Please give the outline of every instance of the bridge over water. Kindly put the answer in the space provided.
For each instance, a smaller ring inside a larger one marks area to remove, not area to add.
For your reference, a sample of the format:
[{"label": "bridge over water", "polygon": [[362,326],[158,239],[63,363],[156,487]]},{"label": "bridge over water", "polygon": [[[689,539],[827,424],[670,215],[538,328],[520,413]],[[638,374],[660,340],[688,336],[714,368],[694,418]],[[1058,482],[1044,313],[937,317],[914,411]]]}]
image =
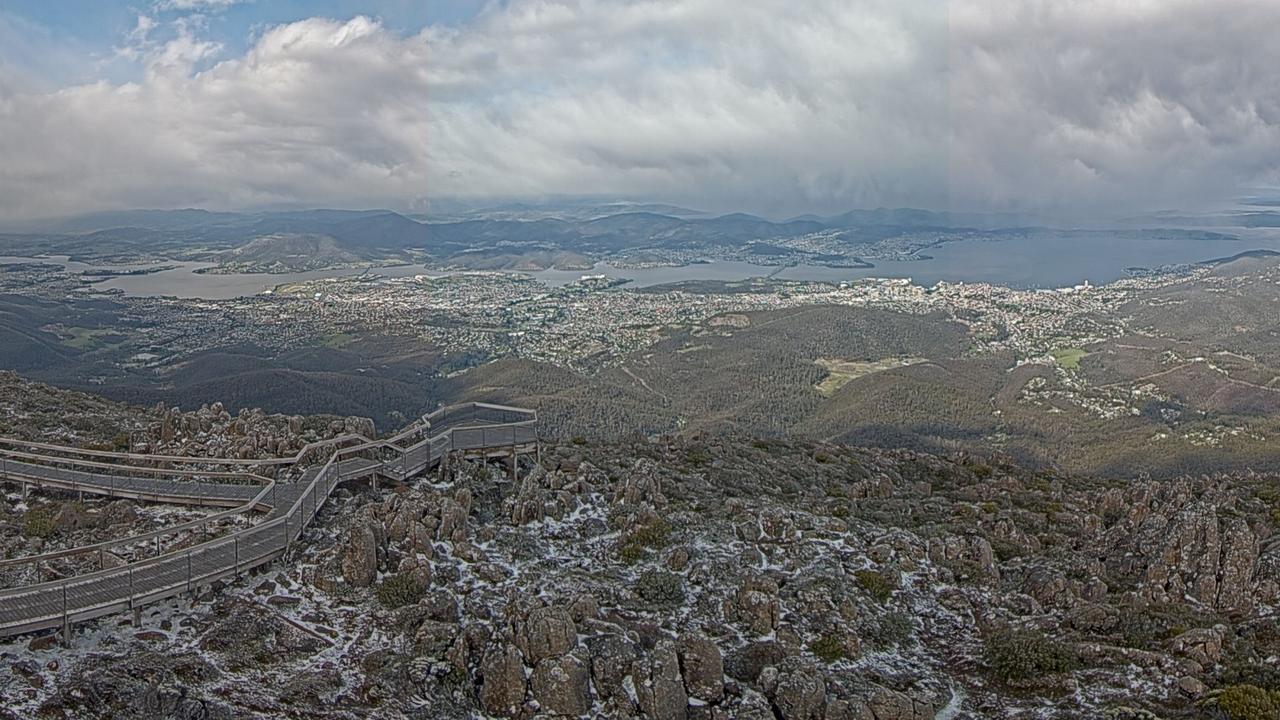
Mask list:
[{"label": "bridge over water", "polygon": [[[136,626],[141,606],[185,594],[194,594],[198,588],[266,564],[287,554],[338,484],[356,479],[405,481],[433,467],[450,451],[512,457],[537,450],[535,411],[484,403],[469,403],[436,410],[384,441],[351,434],[309,445],[292,458],[241,460],[104,452],[0,438],[0,480],[31,486],[144,501],[228,508],[208,517],[155,531],[66,550],[0,561],[0,567],[29,564],[36,568],[36,584],[0,590],[0,637],[60,627],[67,643],[74,623],[133,610]],[[161,537],[207,531],[209,524],[250,512],[266,513],[258,523],[172,551],[161,550]],[[98,557],[100,570],[72,577],[41,581],[41,564],[86,553]],[[155,541],[155,556],[106,568],[113,548],[137,547]],[[298,476],[292,482],[280,481],[250,472],[271,469]],[[184,466],[231,466],[237,470],[210,471]]]}]

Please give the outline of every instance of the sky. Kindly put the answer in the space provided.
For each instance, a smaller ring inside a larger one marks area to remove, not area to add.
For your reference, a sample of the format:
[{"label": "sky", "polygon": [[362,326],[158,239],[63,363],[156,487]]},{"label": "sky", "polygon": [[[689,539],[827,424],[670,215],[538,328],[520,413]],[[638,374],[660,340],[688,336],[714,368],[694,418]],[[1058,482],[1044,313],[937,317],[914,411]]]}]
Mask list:
[{"label": "sky", "polygon": [[1280,23],[1277,0],[432,0],[6,0],[0,4],[0,221],[129,208],[381,207],[420,213],[443,201],[491,202],[579,197],[624,198],[780,216],[880,207],[917,207],[1094,218],[1168,209],[1193,210],[1280,185],[1280,48],[1271,36]]}]

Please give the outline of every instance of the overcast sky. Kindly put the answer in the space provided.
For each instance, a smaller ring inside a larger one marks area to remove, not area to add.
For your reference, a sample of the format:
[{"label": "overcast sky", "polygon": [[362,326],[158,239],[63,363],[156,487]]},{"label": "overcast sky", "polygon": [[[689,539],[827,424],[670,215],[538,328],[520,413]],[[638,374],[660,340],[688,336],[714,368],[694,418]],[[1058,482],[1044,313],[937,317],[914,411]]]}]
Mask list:
[{"label": "overcast sky", "polygon": [[485,3],[478,0],[119,0],[6,0],[0,11],[0,220],[45,217],[105,209],[188,207],[232,209],[303,205],[423,210],[429,198],[532,198],[592,195],[660,200],[709,209],[784,215],[883,206],[1090,215],[1205,206],[1252,188],[1280,184],[1280,3],[1275,0],[521,0]]}]

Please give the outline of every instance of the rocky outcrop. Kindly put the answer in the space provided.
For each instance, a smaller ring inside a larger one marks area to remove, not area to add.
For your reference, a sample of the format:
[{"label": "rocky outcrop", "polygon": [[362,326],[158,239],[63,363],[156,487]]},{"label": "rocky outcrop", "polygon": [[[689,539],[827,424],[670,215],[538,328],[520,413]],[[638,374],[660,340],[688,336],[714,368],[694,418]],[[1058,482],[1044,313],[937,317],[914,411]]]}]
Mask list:
[{"label": "rocky outcrop", "polygon": [[930,560],[935,563],[944,564],[973,573],[978,581],[994,583],[1000,581],[1000,574],[991,544],[987,539],[979,535],[961,536],[952,535],[944,538],[929,539],[927,551]]},{"label": "rocky outcrop", "polygon": [[351,529],[341,552],[341,573],[344,580],[350,585],[356,587],[369,587],[377,577],[378,563],[378,534],[372,521],[365,521],[355,524]]},{"label": "rocky outcrop", "polygon": [[479,672],[480,687],[479,696],[480,703],[487,713],[500,717],[517,717],[520,713],[525,700],[526,690],[526,679],[523,659],[518,649],[508,644],[502,644],[490,648],[481,661]]},{"label": "rocky outcrop", "polygon": [[535,665],[544,659],[560,656],[574,649],[577,643],[576,629],[572,618],[566,610],[556,607],[542,607],[533,610],[529,613],[518,636],[518,641],[524,655]]},{"label": "rocky outcrop", "polygon": [[588,670],[586,664],[573,655],[545,658],[537,663],[530,678],[532,697],[542,712],[555,716],[579,717],[586,715],[591,706]]},{"label": "rocky outcrop", "polygon": [[658,720],[683,720],[687,717],[688,697],[681,674],[681,670],[676,645],[669,641],[663,641],[651,653],[649,657],[634,664],[632,671],[639,708],[648,717]]},{"label": "rocky outcrop", "polygon": [[688,696],[704,702],[713,704],[721,700],[724,694],[724,669],[722,656],[718,647],[706,637],[689,634],[680,637],[678,646],[681,673]]},{"label": "rocky outcrop", "polygon": [[[795,720],[925,720],[952,701],[956,717],[1105,717],[1108,708],[1141,701],[1163,716],[1211,696],[1237,668],[1265,667],[1280,651],[1273,620],[1263,610],[1280,588],[1280,554],[1264,484],[1244,489],[1232,479],[1118,483],[1107,489],[1053,474],[912,453],[698,438],[606,446],[575,444],[545,448],[541,467],[522,466],[520,483],[511,483],[507,468],[457,457],[429,480],[389,487],[341,485],[298,554],[303,561],[217,591],[248,600],[242,608],[176,608],[128,637],[150,647],[193,642],[217,659],[219,682],[159,677],[156,686],[229,703],[243,716],[580,717]],[[27,541],[7,518],[22,518],[16,495],[0,498],[0,548],[13,555],[128,524],[132,503],[67,508],[54,537]],[[41,664],[54,647],[34,642],[21,648],[42,662],[0,664],[0,676],[23,691],[47,697],[65,681]],[[115,651],[110,662],[131,663],[133,646]],[[236,432],[251,433],[256,421],[239,415]]]},{"label": "rocky outcrop", "polygon": [[[1187,596],[1207,606],[1224,611],[1248,611],[1255,604],[1260,554],[1260,537],[1244,518],[1222,512],[1231,509],[1239,502],[1227,488],[1210,487],[1197,498],[1188,482],[1175,482],[1160,487],[1144,486],[1129,492],[1129,499],[1136,504],[1128,522],[1108,535],[1118,550],[1130,550],[1118,571],[1137,573],[1141,583],[1139,591],[1144,599],[1154,602],[1176,602]],[[1117,532],[1125,530],[1129,533],[1117,536]]]},{"label": "rocky outcrop", "polygon": [[770,633],[777,627],[781,612],[777,584],[772,579],[761,577],[750,577],[742,580],[726,611],[727,615],[736,619],[750,632],[757,635],[765,635]]},{"label": "rocky outcrop", "polygon": [[826,679],[810,662],[799,658],[788,658],[780,666],[766,668],[761,674],[760,683],[774,704],[782,720],[822,720],[826,701]]},{"label": "rocky outcrop", "polygon": [[876,720],[934,720],[938,709],[926,699],[914,697],[905,693],[882,687],[875,689],[865,703],[866,713],[863,715]]}]

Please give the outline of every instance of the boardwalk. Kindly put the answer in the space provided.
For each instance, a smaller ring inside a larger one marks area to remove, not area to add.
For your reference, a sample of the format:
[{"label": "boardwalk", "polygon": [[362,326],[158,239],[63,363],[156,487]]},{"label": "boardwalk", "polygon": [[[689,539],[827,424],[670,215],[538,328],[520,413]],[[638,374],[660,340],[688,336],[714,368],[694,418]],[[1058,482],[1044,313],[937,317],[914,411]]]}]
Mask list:
[{"label": "boardwalk", "polygon": [[[292,465],[302,472],[294,482],[277,482],[245,472],[157,469],[136,465],[156,461],[156,456],[103,453],[7,440],[0,441],[0,479],[35,486],[150,501],[233,508],[217,516],[253,511],[267,512],[258,524],[184,549],[66,579],[0,591],[0,637],[60,626],[68,642],[73,623],[132,610],[156,601],[195,592],[197,588],[271,562],[287,553],[339,483],[361,479],[404,481],[436,465],[450,451],[521,453],[536,449],[536,415],[533,411],[481,403],[471,403],[437,410],[386,441],[349,436],[306,447],[296,458],[267,461],[226,461],[204,458],[164,458],[167,462],[210,463],[244,467]],[[169,529],[35,558],[23,558],[5,563],[26,563],[88,551],[104,554],[110,546],[135,543],[175,531]]]}]

